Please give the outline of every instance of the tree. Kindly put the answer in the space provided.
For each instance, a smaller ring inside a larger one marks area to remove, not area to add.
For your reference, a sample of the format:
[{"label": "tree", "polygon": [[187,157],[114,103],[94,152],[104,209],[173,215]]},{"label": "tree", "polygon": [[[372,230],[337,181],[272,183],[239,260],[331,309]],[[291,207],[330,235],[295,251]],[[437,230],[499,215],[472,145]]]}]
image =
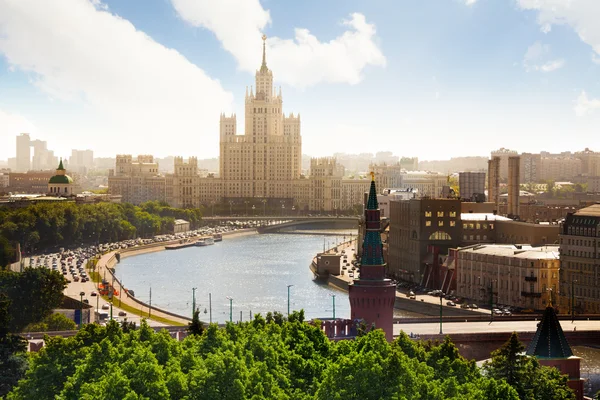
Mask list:
[{"label": "tree", "polygon": [[189,323],[188,328],[188,332],[192,335],[202,335],[204,331],[204,327],[202,322],[200,321],[199,316],[199,310],[194,310],[193,317],[192,321]]},{"label": "tree", "polygon": [[521,399],[530,399],[541,400],[545,399],[562,400],[574,399],[574,393],[568,388],[566,376],[561,376],[559,371],[553,368],[541,366],[535,357],[529,357],[524,354],[524,345],[519,341],[517,333],[513,332],[508,341],[500,348],[492,353],[491,361],[485,363],[484,368],[490,376],[496,379],[503,379],[517,391]]},{"label": "tree", "polygon": [[62,302],[66,282],[62,275],[57,272],[44,268],[25,268],[22,274],[10,271],[0,271],[0,292],[5,293],[10,303],[8,307],[10,318],[7,328],[9,332],[19,332],[30,323],[40,322],[52,313],[52,309],[57,308]]}]

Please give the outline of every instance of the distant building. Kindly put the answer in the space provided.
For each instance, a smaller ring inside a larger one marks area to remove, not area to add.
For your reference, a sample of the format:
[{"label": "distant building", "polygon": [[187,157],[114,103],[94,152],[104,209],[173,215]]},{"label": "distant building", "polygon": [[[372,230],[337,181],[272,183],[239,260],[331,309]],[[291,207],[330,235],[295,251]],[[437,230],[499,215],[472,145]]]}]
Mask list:
[{"label": "distant building", "polygon": [[59,166],[56,170],[56,174],[49,179],[48,184],[48,189],[47,191],[50,195],[60,197],[68,197],[74,194],[74,190],[73,179],[67,175],[61,158]]},{"label": "distant building", "polygon": [[21,173],[13,172],[9,173],[9,186],[5,188],[5,192],[28,194],[43,194],[47,193],[49,179],[54,175],[54,171],[30,171],[25,173]]},{"label": "distant building", "polygon": [[85,175],[89,170],[93,169],[94,163],[94,158],[92,150],[79,150],[73,149],[71,152],[71,156],[69,159],[69,168],[81,174]]},{"label": "distant building", "polygon": [[117,155],[115,170],[110,170],[108,181],[110,194],[122,196],[122,201],[134,204],[140,204],[144,202],[153,200],[166,201],[166,178],[158,173],[158,165],[151,155],[140,155],[134,160],[131,155]]},{"label": "distant building", "polygon": [[8,187],[10,183],[10,177],[9,172],[0,172],[0,191],[4,191],[4,189]]},{"label": "distant building", "polygon": [[16,139],[16,172],[28,172],[31,168],[31,161],[30,142],[30,138],[29,134],[25,133],[21,133]]},{"label": "distant building", "polygon": [[455,256],[456,280],[456,295],[480,303],[488,303],[508,305],[527,309],[542,310],[548,305],[550,297],[549,288],[554,294],[559,292],[559,272],[560,266],[558,246],[550,246],[534,247],[527,245],[476,244],[468,247],[458,248]]},{"label": "distant building", "polygon": [[174,234],[188,232],[190,229],[190,224],[188,221],[181,219],[176,219],[174,222]]},{"label": "distant building", "polygon": [[508,179],[508,161],[509,157],[518,155],[518,151],[511,150],[504,148],[499,149],[491,152],[491,158],[499,157],[500,161],[499,176],[500,180],[505,181]]},{"label": "distant building", "polygon": [[486,172],[459,172],[459,194],[462,199],[469,200],[481,199],[481,201],[485,201],[485,196]]}]

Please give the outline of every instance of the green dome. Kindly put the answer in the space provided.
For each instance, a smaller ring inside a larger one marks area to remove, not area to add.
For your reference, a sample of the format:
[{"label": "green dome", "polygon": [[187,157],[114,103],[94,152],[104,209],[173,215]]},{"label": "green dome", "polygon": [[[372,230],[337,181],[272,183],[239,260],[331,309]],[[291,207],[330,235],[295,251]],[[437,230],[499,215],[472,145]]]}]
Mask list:
[{"label": "green dome", "polygon": [[67,175],[56,175],[52,177],[51,177],[49,181],[49,184],[69,184],[73,183],[73,181],[71,177]]}]

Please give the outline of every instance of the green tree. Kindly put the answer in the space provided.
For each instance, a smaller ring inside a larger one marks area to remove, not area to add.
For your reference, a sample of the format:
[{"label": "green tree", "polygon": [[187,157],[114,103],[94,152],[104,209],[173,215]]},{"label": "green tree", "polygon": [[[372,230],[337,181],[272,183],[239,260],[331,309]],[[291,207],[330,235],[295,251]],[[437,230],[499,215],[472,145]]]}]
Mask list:
[{"label": "green tree", "polygon": [[189,323],[188,328],[188,332],[193,335],[202,335],[204,331],[204,327],[202,322],[200,321],[199,316],[199,310],[195,310],[193,314],[193,318],[191,322]]},{"label": "green tree", "polygon": [[53,308],[57,308],[62,302],[66,282],[62,275],[57,272],[44,268],[25,268],[22,274],[10,271],[0,271],[0,292],[5,293],[10,302],[8,310],[11,317],[7,327],[9,332],[19,332],[30,323],[39,322],[51,314]]}]

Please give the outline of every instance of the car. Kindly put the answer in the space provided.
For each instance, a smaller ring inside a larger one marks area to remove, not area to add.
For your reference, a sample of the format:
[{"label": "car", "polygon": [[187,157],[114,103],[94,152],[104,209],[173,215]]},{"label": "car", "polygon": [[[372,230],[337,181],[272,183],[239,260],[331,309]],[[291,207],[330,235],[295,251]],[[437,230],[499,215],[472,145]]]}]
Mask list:
[{"label": "car", "polygon": [[416,300],[416,294],[415,296],[414,294],[410,296],[409,299],[414,300]]},{"label": "car", "polygon": [[110,309],[110,307],[108,303],[104,303],[101,308],[103,309],[101,310],[106,310]]},{"label": "car", "polygon": [[456,306],[456,305],[453,301],[449,301],[445,304],[448,306]]},{"label": "car", "polygon": [[127,315],[128,314],[124,311],[119,311],[118,315],[123,317]]},{"label": "car", "polygon": [[507,316],[511,316],[512,315],[511,311],[507,309],[508,310],[504,310],[503,313],[503,315]]},{"label": "car", "polygon": [[475,304],[471,304],[470,308],[474,309],[478,309],[479,307]]},{"label": "car", "polygon": [[469,309],[470,307],[468,304],[464,303],[465,304],[461,304],[460,308],[465,309]]},{"label": "car", "polygon": [[495,315],[503,315],[503,312],[500,310],[497,309],[493,311]]}]

